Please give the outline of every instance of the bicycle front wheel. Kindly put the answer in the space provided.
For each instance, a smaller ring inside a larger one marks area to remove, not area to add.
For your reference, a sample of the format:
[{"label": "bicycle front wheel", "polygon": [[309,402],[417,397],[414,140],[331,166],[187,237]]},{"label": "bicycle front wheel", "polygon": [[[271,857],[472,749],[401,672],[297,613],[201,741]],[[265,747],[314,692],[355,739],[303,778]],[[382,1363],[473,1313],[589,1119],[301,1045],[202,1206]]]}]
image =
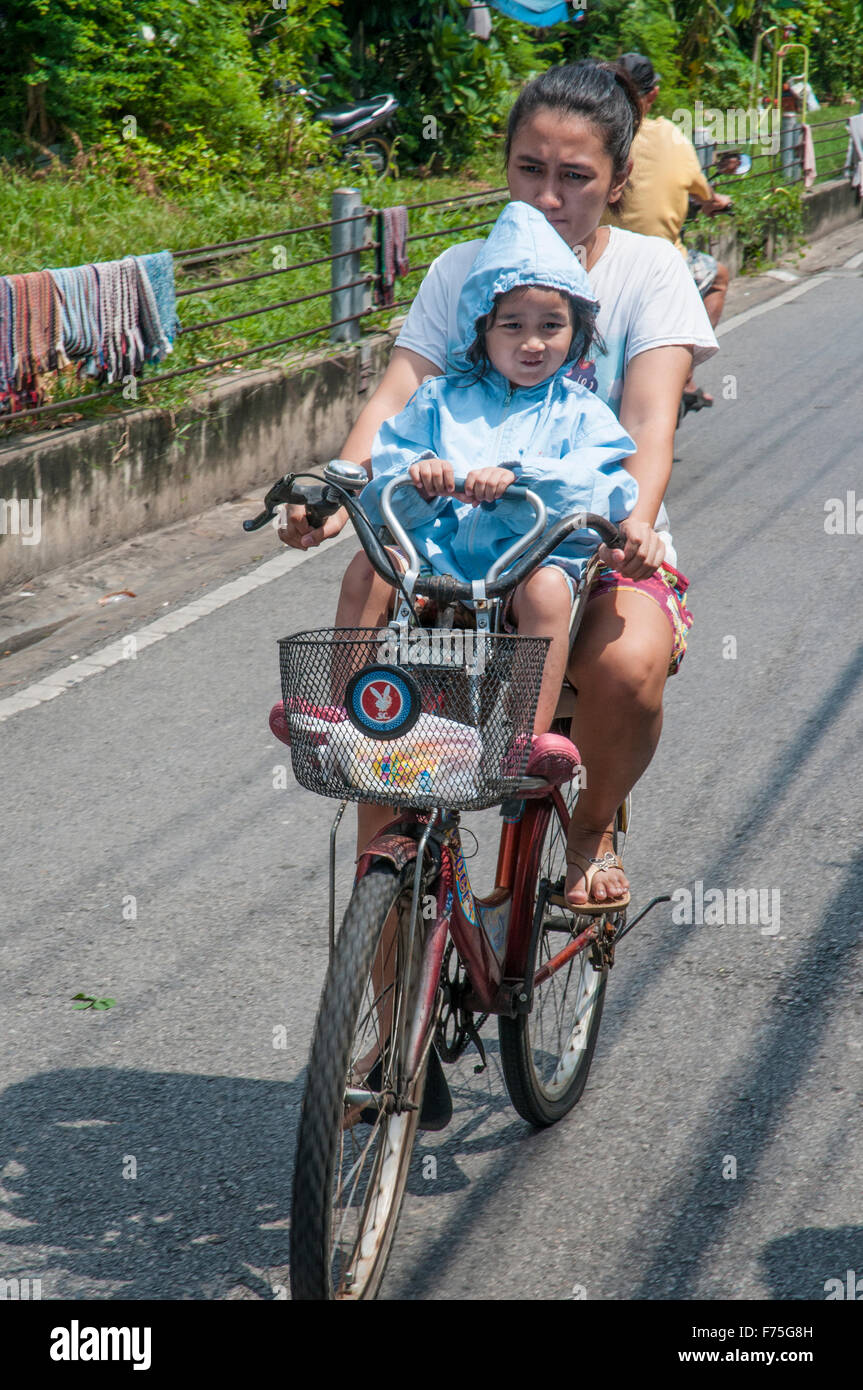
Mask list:
[{"label": "bicycle front wheel", "polygon": [[418,919],[409,955],[413,863],[399,875],[391,864],[379,863],[356,885],[344,919],[325,984],[314,1031],[298,1138],[291,1223],[291,1286],[294,1299],[355,1300],[374,1298],[381,1284],[401,1210],[425,1082],[425,1063],[414,1080],[406,1084],[397,1044],[396,1020],[403,1014],[407,1039],[417,1002],[422,950],[422,917]]},{"label": "bicycle front wheel", "polygon": [[[499,1029],[502,1069],[513,1106],[524,1119],[539,1127],[550,1126],[571,1110],[583,1094],[597,1041],[609,969],[596,948],[582,950],[534,991],[531,1013],[510,1018],[499,1016]],[[529,980],[595,918],[576,917],[548,904],[549,894],[562,891],[566,875],[566,826],[555,808],[551,810],[546,827],[532,906],[533,915],[541,921],[534,950],[525,968]],[[571,784],[563,793],[569,815],[577,797],[577,785]]]}]

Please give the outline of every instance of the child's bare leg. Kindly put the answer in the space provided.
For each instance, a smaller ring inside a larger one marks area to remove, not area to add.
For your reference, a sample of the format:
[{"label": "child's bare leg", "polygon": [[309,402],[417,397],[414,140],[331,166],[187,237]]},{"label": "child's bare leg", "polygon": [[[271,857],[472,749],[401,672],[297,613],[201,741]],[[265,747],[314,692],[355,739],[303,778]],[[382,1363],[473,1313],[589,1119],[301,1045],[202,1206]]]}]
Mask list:
[{"label": "child's bare leg", "polygon": [[546,733],[551,726],[559,698],[569,653],[569,624],[571,608],[571,593],[563,572],[554,566],[544,566],[537,570],[516,590],[513,601],[513,612],[520,636],[550,636],[551,642],[547,655],[534,725],[534,734]]},{"label": "child's bare leg", "polygon": [[363,552],[359,552],[349,564],[342,581],[335,623],[335,627],[383,627],[388,623],[393,590],[376,572]]}]

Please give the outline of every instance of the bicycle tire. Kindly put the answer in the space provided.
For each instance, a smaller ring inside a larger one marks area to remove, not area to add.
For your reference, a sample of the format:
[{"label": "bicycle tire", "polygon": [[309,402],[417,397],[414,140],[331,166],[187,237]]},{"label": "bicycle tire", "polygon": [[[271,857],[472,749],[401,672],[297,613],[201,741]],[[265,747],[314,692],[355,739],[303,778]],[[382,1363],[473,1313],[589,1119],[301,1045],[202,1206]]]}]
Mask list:
[{"label": "bicycle tire", "polygon": [[[520,1116],[538,1128],[556,1123],[576,1105],[583,1094],[596,1046],[607,984],[608,966],[604,961],[597,970],[591,960],[596,954],[587,947],[534,991],[531,1012],[511,1018],[501,1015],[498,1020],[502,1070],[511,1101]],[[530,906],[532,918],[546,892],[543,883],[560,885],[566,874],[564,829],[556,811],[552,809],[546,824],[537,877]],[[526,978],[531,980],[542,962],[557,954],[565,943],[561,933],[542,926],[526,968]],[[572,783],[563,793],[570,813],[579,792]],[[584,929],[590,918],[574,918],[573,935]],[[615,847],[619,838],[619,812],[615,822]],[[548,1028],[545,1021],[550,1008],[552,1013]]]},{"label": "bicycle tire", "polygon": [[[426,1061],[408,1094],[416,1108],[395,1116],[379,1111],[374,1123],[347,1122],[345,1091],[358,1050],[374,1035],[367,1026],[383,995],[367,998],[372,968],[387,918],[394,907],[398,910],[397,951],[392,1002],[395,1010],[400,993],[408,1010],[407,1035],[422,953],[422,932],[415,933],[412,971],[404,969],[414,868],[412,863],[399,875],[390,863],[379,862],[357,883],[346,911],[324,987],[314,1029],[298,1136],[292,1205],[290,1270],[292,1298],[303,1300],[358,1300],[375,1298],[384,1275],[401,1209],[425,1082]],[[352,1235],[353,1220],[342,1203],[352,1197],[366,1167],[364,1195],[356,1201],[357,1236]],[[357,1175],[351,1194],[341,1193],[344,1173]],[[388,1065],[395,1066],[390,1041]],[[348,1236],[338,1240],[348,1222]]]}]

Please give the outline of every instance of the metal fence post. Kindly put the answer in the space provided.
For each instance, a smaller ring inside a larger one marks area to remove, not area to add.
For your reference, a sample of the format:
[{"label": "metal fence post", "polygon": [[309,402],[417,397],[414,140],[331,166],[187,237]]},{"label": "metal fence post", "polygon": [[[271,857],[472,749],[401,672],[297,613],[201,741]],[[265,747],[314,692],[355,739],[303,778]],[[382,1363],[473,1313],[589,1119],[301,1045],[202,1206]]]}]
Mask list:
[{"label": "metal fence post", "polygon": [[795,182],[798,177],[798,172],[802,162],[802,147],[798,149],[801,133],[800,126],[795,115],[790,113],[782,113],[781,118],[780,146],[781,156],[781,167],[783,178],[788,182]]},{"label": "metal fence post", "polygon": [[[334,322],[360,311],[363,306],[362,295],[363,286],[342,289],[361,276],[361,259],[359,251],[365,240],[365,218],[356,215],[363,212],[361,193],[357,189],[341,188],[334,191],[332,197],[332,219],[336,224],[331,229],[331,251],[336,258],[331,262],[331,317]],[[354,319],[330,329],[330,342],[356,341],[361,335],[360,320]],[[350,221],[340,221],[345,218],[354,218]]]}]

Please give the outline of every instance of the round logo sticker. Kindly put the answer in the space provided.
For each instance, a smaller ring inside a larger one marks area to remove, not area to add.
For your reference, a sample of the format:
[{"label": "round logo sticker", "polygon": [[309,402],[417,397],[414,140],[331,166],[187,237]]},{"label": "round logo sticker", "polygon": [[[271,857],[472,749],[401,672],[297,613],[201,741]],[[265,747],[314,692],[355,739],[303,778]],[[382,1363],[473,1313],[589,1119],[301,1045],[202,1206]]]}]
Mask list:
[{"label": "round logo sticker", "polygon": [[421,705],[419,689],[414,679],[399,668],[384,665],[367,668],[350,679],[346,692],[346,704],[349,717],[354,726],[369,736],[384,739],[394,737],[409,730],[415,723],[419,715]]}]

